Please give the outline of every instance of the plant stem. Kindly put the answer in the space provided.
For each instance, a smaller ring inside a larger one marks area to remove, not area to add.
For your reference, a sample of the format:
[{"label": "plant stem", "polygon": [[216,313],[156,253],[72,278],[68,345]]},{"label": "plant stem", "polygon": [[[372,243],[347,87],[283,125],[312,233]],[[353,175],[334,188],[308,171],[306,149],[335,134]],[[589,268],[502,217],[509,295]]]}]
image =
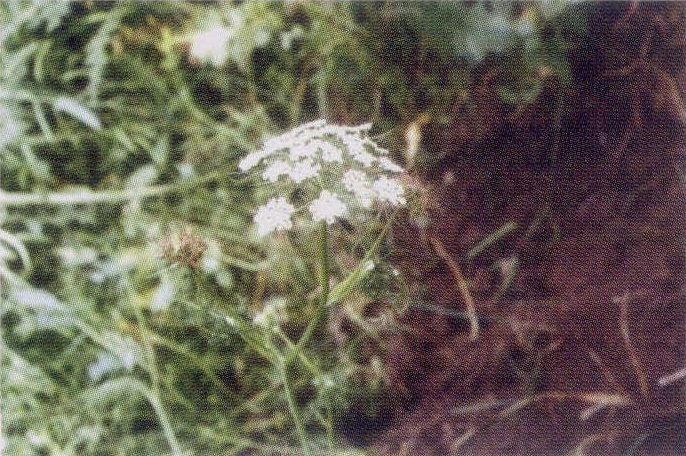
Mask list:
[{"label": "plant stem", "polygon": [[25,206],[38,204],[62,205],[108,203],[120,203],[130,200],[163,195],[177,191],[182,191],[217,180],[225,176],[231,168],[227,168],[211,172],[206,175],[188,179],[184,179],[174,183],[132,189],[93,191],[88,189],[64,192],[42,193],[31,193],[9,192],[0,191],[0,205],[7,206]]},{"label": "plant stem", "polygon": [[277,361],[284,388],[289,409],[295,424],[296,430],[305,455],[310,456],[312,455],[307,437],[297,406],[291,384],[288,378],[286,362],[282,357]]},{"label": "plant stem", "polygon": [[458,264],[447,251],[438,238],[432,236],[429,239],[436,252],[447,264],[451,272],[455,278],[459,289],[463,296],[469,317],[470,323],[470,340],[476,340],[479,332],[479,324],[476,311],[476,307],[467,282]]},{"label": "plant stem", "polygon": [[328,250],[328,230],[326,222],[322,221],[320,226],[319,239],[319,249],[318,256],[320,271],[319,277],[320,285],[320,296],[319,303],[314,316],[306,328],[296,345],[295,350],[296,354],[308,342],[327,309],[329,290],[329,282],[330,270]]},{"label": "plant stem", "polygon": [[126,281],[127,283],[128,297],[134,310],[137,324],[144,350],[147,369],[151,379],[152,387],[148,392],[144,392],[157,415],[167,440],[174,456],[180,456],[183,454],[179,443],[175,434],[168,415],[162,401],[162,394],[160,386],[160,377],[157,367],[154,344],[149,340],[149,331],[143,313],[135,299],[132,286],[127,276]]},{"label": "plant stem", "polygon": [[320,275],[320,285],[321,289],[320,302],[320,307],[326,307],[328,299],[329,289],[329,282],[330,270],[328,250],[328,230],[326,222],[322,221],[320,227],[319,249]]},{"label": "plant stem", "polygon": [[149,402],[157,415],[163,430],[164,435],[168,442],[174,456],[182,456],[183,454],[182,450],[173,430],[169,417],[159,397],[155,392],[149,391],[148,392],[144,392]]}]

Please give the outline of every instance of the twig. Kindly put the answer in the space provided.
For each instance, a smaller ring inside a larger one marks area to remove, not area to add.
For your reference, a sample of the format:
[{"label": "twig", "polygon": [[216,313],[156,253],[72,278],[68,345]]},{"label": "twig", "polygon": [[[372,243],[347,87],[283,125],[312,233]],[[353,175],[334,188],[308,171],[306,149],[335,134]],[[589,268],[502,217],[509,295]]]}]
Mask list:
[{"label": "twig", "polygon": [[499,414],[500,418],[504,418],[514,413],[531,404],[545,400],[577,400],[591,404],[599,409],[609,406],[626,406],[632,404],[632,400],[627,396],[620,394],[611,394],[599,392],[581,392],[579,393],[552,391],[525,398],[517,401],[511,406],[504,410]]},{"label": "twig", "polygon": [[590,347],[586,347],[590,357],[597,364],[606,380],[620,393],[625,394],[624,388],[620,384],[607,366],[603,362],[599,355]]},{"label": "twig", "polygon": [[614,299],[615,302],[620,304],[620,318],[619,322],[621,331],[629,357],[639,384],[641,392],[645,398],[648,394],[648,385],[645,374],[639,359],[638,358],[630,338],[628,322],[628,305],[629,295],[625,294]]},{"label": "twig", "polygon": [[467,259],[472,260],[491,245],[499,241],[499,240],[518,228],[518,223],[511,221],[507,222],[484,238],[481,242],[467,252]]},{"label": "twig", "polygon": [[[630,405],[634,402],[627,396],[622,394],[611,394],[600,392],[573,392],[551,391],[519,399],[492,400],[480,403],[463,406],[453,410],[452,412],[457,415],[485,411],[491,409],[497,409],[508,404],[509,407],[502,409],[495,417],[496,420],[502,420],[524,408],[534,403],[549,400],[576,400],[590,404],[590,407],[583,410],[580,415],[581,420],[587,419],[596,412],[610,406],[625,406]],[[484,425],[480,427],[470,427],[454,444],[455,448],[462,445],[483,429]]]},{"label": "twig", "polygon": [[[435,304],[423,302],[412,302],[407,305],[410,308],[426,311],[461,319],[470,320],[470,314],[467,312],[457,310],[444,307],[438,304]],[[477,315],[479,320],[493,322],[501,322],[505,321],[504,318],[488,315]]]},{"label": "twig", "polygon": [[629,20],[634,14],[636,12],[638,5],[638,0],[633,0],[630,4],[627,10],[612,26],[612,30],[616,32],[620,28],[625,26]]},{"label": "twig", "polygon": [[464,277],[458,264],[445,249],[441,242],[436,238],[431,235],[430,241],[436,252],[447,264],[457,282],[459,290],[464,298],[470,322],[470,339],[474,340],[478,337],[479,327],[478,319],[473,298],[469,290],[467,282]]},{"label": "twig", "polygon": [[452,453],[458,453],[459,448],[477,434],[477,430],[474,426],[470,426],[472,427],[467,428],[465,432],[453,442],[452,442],[450,447]]},{"label": "twig", "polygon": [[586,449],[592,445],[596,443],[604,441],[611,442],[614,437],[616,433],[603,434],[597,433],[586,437],[580,441],[578,445],[568,453],[567,452],[566,456],[584,456],[587,454]]},{"label": "twig", "polygon": [[686,368],[683,368],[673,373],[663,376],[659,378],[658,383],[661,387],[667,386],[682,379],[686,378]]}]

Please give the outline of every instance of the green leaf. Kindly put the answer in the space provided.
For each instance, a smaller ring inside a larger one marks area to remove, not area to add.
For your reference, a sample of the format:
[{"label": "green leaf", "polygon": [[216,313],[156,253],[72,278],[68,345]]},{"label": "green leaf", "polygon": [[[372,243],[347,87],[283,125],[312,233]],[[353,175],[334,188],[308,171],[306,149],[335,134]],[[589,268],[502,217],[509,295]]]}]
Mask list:
[{"label": "green leaf", "polygon": [[12,295],[13,300],[16,304],[36,310],[51,311],[58,311],[67,312],[68,310],[55,296],[48,292],[43,290],[31,288],[25,288],[23,289],[15,290]]},{"label": "green leaf", "polygon": [[97,387],[87,390],[83,395],[83,400],[91,407],[98,406],[102,407],[110,404],[116,401],[130,399],[133,392],[138,392],[143,396],[148,396],[147,388],[143,383],[134,377],[128,376],[124,376],[106,381]]},{"label": "green leaf", "polygon": [[100,130],[102,126],[99,119],[92,111],[75,100],[67,97],[58,97],[53,104],[55,110],[64,112],[74,117],[95,130]]}]

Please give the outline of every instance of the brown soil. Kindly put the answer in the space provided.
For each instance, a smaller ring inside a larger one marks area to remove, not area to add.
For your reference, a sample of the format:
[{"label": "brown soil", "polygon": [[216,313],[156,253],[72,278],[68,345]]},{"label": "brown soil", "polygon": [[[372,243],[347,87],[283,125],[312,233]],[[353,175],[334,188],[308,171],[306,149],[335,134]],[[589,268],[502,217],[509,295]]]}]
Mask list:
[{"label": "brown soil", "polygon": [[[496,96],[497,70],[486,70],[472,91],[472,99],[456,109],[453,127],[426,139],[448,156],[426,179],[430,227],[421,230],[409,222],[396,226],[397,262],[416,283],[424,284],[423,300],[431,305],[412,307],[403,317],[401,333],[393,336],[386,364],[398,393],[395,423],[381,436],[375,449],[385,455],[686,455],[686,416],[683,378],[665,383],[666,377],[686,366],[684,341],[686,224],[685,184],[686,130],[683,29],[686,17],[684,4],[616,3],[588,6],[594,29],[582,55],[576,56],[574,85],[563,90],[551,83],[538,100],[523,113],[511,113]],[[478,338],[471,340],[469,319],[437,311],[439,307],[465,312],[468,299],[458,285],[460,273],[466,278],[479,322]],[[519,226],[468,262],[467,251],[509,220]],[[505,293],[499,293],[503,279],[518,264],[517,274]]]}]

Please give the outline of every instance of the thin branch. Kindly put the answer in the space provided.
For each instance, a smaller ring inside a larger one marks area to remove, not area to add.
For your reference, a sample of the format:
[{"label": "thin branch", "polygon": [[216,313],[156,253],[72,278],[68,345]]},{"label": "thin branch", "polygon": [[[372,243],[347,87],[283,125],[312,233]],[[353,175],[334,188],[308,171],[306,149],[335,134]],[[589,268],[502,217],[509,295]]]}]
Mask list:
[{"label": "thin branch", "polygon": [[686,367],[671,374],[663,376],[659,378],[658,383],[661,387],[667,386],[682,379],[686,378]]},{"label": "thin branch", "polygon": [[458,264],[446,250],[441,242],[436,238],[431,235],[430,241],[436,252],[447,264],[451,272],[457,281],[458,287],[465,301],[466,307],[470,322],[470,339],[474,340],[478,337],[479,325],[474,300],[469,290],[468,284],[464,277]]},{"label": "thin branch", "polygon": [[[549,400],[574,400],[584,402],[597,407],[598,409],[610,406],[627,406],[633,403],[631,399],[624,395],[599,392],[574,392],[552,391],[539,394],[519,400],[509,407],[500,413],[500,418],[504,418],[534,403]],[[580,418],[583,418],[583,412]]]},{"label": "thin branch", "polygon": [[619,321],[621,333],[625,343],[626,348],[638,382],[640,387],[641,393],[644,397],[648,397],[648,384],[645,373],[631,341],[628,322],[628,303],[630,296],[628,293],[614,299],[615,302],[620,304],[620,317]]},{"label": "thin branch", "polygon": [[131,200],[168,194],[177,191],[185,190],[217,180],[230,174],[227,170],[221,169],[193,179],[186,179],[173,183],[146,187],[117,190],[92,191],[87,189],[75,191],[44,193],[25,193],[0,191],[0,206],[25,206],[45,204],[54,205],[92,204],[103,203],[120,203]]}]

